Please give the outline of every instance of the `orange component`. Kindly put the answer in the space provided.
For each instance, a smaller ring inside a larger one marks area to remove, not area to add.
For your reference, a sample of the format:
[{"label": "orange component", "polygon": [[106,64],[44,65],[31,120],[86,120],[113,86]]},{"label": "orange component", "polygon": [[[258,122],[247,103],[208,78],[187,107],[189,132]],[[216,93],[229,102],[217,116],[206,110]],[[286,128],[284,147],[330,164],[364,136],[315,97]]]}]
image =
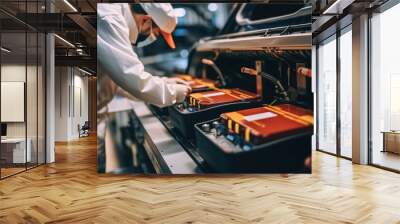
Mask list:
[{"label": "orange component", "polygon": [[308,68],[303,67],[299,67],[297,70],[297,74],[300,75],[301,75],[311,78],[312,76],[312,70]]},{"label": "orange component", "polygon": [[218,89],[214,90],[196,93],[191,93],[189,96],[189,102],[191,106],[195,106],[201,109],[207,108],[215,106],[229,103],[233,103],[243,101],[254,101],[259,99],[259,96],[253,93],[239,89]]},{"label": "orange component", "polygon": [[[244,110],[234,112],[224,113],[220,116],[223,123],[228,126],[235,126],[235,132],[241,136],[242,136],[245,142],[253,144],[260,144],[282,137],[307,131],[313,131],[313,118],[312,111],[296,106],[288,104],[281,104],[283,105],[272,106],[268,106]],[[230,132],[233,132],[231,128],[229,128]],[[236,128],[237,124],[239,127]]]},{"label": "orange component", "polygon": [[197,90],[208,89],[206,88],[213,89],[214,89],[217,83],[216,81],[211,80],[207,79],[197,78],[191,75],[187,74],[180,74],[174,77],[179,78],[189,83],[190,87],[191,87],[193,92],[196,92]]}]

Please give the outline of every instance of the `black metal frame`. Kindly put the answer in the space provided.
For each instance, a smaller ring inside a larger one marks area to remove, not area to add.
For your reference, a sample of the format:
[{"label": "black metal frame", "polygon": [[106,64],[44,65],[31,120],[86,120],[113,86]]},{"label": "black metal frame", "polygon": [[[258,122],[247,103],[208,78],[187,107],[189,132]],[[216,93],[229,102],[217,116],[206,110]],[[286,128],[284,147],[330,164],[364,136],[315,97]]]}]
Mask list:
[{"label": "black metal frame", "polygon": [[340,38],[341,36],[341,30],[336,30],[336,153],[340,158],[341,156],[341,113],[340,115],[341,109],[340,105],[341,103],[341,94],[340,90],[341,90],[340,86],[341,82],[341,63],[340,65],[341,59],[340,61],[341,54],[340,56],[341,50],[340,52],[341,42]]},{"label": "black metal frame", "polygon": [[[1,67],[2,67],[1,63],[2,59],[2,53],[0,49],[0,125],[1,123],[1,84],[2,74],[1,70],[2,71]],[[1,158],[2,147],[0,143],[0,180],[2,179],[2,175],[1,170],[2,172],[1,164],[1,160],[2,156]],[[2,45],[2,32],[0,32],[0,48]],[[0,23],[0,31],[2,27],[2,23]]]}]

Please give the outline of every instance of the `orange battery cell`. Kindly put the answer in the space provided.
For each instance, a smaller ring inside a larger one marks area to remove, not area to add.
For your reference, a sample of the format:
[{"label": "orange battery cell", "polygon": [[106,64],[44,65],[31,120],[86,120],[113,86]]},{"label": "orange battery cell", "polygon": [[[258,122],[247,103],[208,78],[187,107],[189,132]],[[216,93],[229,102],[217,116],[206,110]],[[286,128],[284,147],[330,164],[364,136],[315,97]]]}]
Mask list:
[{"label": "orange battery cell", "polygon": [[271,106],[267,106],[233,112],[224,113],[220,116],[222,121],[228,130],[229,133],[238,135],[243,139],[246,144],[251,144],[258,145],[273,140],[303,132],[312,131],[313,129],[313,118],[312,111],[296,106],[288,104],[281,104],[283,105]]},{"label": "orange battery cell", "polygon": [[203,109],[219,105],[233,103],[243,101],[255,101],[259,99],[259,96],[253,93],[239,89],[220,89],[198,93],[193,93],[188,96],[188,101],[190,106],[199,109]]},{"label": "orange battery cell", "polygon": [[214,89],[217,83],[216,81],[211,80],[207,79],[197,78],[191,75],[185,74],[181,74],[176,76],[174,76],[181,79],[189,83],[190,87],[192,88],[192,92],[197,92],[205,90]]}]

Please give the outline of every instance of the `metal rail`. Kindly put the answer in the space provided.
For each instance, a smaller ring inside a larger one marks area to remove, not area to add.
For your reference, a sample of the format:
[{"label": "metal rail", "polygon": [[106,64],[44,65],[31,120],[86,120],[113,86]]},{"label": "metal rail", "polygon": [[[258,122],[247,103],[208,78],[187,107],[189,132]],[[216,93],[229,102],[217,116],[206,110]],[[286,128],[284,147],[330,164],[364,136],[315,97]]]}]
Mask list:
[{"label": "metal rail", "polygon": [[141,101],[134,101],[132,106],[134,112],[141,124],[143,128],[145,138],[144,147],[157,173],[164,174],[193,174],[202,173],[201,169],[174,137],[169,132],[157,117],[153,114],[145,103]]}]

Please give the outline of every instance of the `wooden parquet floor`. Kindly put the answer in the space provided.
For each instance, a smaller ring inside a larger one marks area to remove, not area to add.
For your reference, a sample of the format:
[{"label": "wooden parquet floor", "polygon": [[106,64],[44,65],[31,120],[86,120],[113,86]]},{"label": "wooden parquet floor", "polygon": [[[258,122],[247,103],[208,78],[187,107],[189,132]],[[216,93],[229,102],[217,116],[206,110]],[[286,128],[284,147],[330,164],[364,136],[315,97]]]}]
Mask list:
[{"label": "wooden parquet floor", "polygon": [[0,181],[0,223],[169,223],[173,224],[180,223],[327,223],[400,223],[400,175],[368,166],[352,165],[350,161],[336,158],[332,156],[317,152],[313,154],[313,175],[240,175],[218,176],[166,176],[162,177],[150,176],[117,176],[97,175],[96,170],[96,139],[92,137],[80,141],[57,145],[57,163],[40,167],[7,179]]}]

